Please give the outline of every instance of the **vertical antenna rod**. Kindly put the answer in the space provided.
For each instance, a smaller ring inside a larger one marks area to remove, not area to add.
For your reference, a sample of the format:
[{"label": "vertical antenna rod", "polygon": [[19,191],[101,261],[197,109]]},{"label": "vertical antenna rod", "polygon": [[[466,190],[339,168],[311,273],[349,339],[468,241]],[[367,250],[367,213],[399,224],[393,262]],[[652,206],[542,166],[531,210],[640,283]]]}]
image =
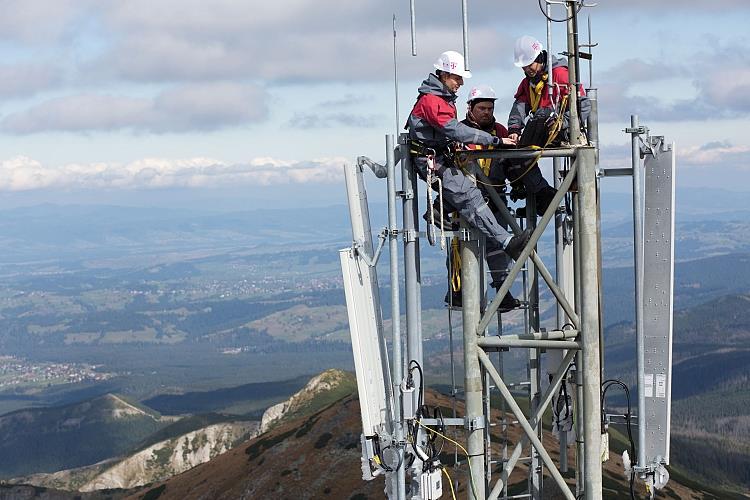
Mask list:
[{"label": "vertical antenna rod", "polygon": [[[592,43],[591,20],[591,16],[589,15],[587,20],[588,26],[588,42],[589,52],[591,53],[594,46]],[[588,61],[589,71],[589,88],[593,88],[593,80],[592,57],[590,57]]]},{"label": "vertical antenna rod", "polygon": [[411,43],[412,57],[417,55],[416,43],[415,24],[415,0],[410,0],[410,14],[411,36]]},{"label": "vertical antenna rod", "polygon": [[395,112],[395,135],[398,137],[400,125],[399,106],[398,83],[397,56],[397,43],[396,20],[395,12],[393,15],[393,59],[394,81],[394,90]]},{"label": "vertical antenna rod", "polygon": [[548,75],[547,84],[547,88],[550,99],[550,102],[554,102],[553,97],[553,89],[554,85],[552,74],[552,46],[551,48],[552,41],[551,26],[552,22],[551,17],[551,5],[546,1],[546,12],[547,46],[547,71]]},{"label": "vertical antenna rod", "polygon": [[464,67],[467,71],[470,69],[469,64],[469,52],[468,29],[467,2],[467,0],[462,0],[462,21],[463,43]]},{"label": "vertical antenna rod", "polygon": [[575,19],[576,15],[576,0],[567,0],[566,4],[567,10],[567,42],[569,77],[570,84],[568,101],[569,107],[569,129],[570,141],[573,146],[585,144],[585,138],[581,135],[581,130],[578,111],[578,84],[577,55],[576,53],[578,44]]}]

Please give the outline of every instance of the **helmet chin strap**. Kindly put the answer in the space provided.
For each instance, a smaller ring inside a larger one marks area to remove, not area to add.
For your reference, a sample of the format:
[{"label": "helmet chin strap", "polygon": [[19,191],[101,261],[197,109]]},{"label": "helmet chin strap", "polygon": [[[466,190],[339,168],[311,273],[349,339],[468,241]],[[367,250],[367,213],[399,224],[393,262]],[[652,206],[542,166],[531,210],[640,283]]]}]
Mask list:
[{"label": "helmet chin strap", "polygon": [[545,63],[542,68],[532,77],[528,77],[531,83],[536,84],[540,82],[544,77],[547,74],[546,65]]}]

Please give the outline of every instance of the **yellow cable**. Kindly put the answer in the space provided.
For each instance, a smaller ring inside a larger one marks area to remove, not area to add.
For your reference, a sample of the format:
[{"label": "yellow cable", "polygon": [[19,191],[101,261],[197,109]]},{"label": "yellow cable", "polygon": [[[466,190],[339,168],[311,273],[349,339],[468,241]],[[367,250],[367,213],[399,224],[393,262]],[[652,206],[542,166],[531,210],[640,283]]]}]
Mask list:
[{"label": "yellow cable", "polygon": [[454,490],[452,481],[449,474],[448,474],[447,470],[444,466],[440,468],[442,469],[442,471],[445,475],[448,481],[448,482],[453,500],[456,500],[455,492]]},{"label": "yellow cable", "polygon": [[459,242],[458,238],[453,238],[451,246],[452,255],[451,270],[451,290],[458,293],[461,289],[461,280],[460,276],[461,268],[461,257],[459,248]]},{"label": "yellow cable", "polygon": [[433,433],[454,444],[459,448],[460,448],[467,458],[467,463],[469,467],[471,484],[472,491],[475,499],[478,499],[477,490],[473,480],[473,471],[471,465],[471,458],[468,452],[461,444],[456,441],[433,429],[422,424],[420,420],[415,420],[416,423],[428,431]]}]

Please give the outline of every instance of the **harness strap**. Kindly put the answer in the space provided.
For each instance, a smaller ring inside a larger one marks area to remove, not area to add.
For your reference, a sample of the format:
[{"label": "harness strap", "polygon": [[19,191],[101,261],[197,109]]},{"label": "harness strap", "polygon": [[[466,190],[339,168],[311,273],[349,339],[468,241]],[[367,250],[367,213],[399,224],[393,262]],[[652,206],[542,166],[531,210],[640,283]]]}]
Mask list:
[{"label": "harness strap", "polygon": [[544,73],[539,81],[535,84],[530,82],[530,92],[531,108],[532,112],[536,112],[539,107],[541,101],[543,89],[548,77],[547,73]]}]

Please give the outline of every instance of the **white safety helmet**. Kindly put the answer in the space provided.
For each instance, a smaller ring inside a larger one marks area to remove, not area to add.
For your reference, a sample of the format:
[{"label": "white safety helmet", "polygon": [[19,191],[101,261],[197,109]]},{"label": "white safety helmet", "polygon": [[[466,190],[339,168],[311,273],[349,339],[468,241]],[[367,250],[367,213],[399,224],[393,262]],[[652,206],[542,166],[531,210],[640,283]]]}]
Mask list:
[{"label": "white safety helmet", "polygon": [[496,100],[497,98],[496,94],[494,90],[491,86],[482,84],[472,88],[470,92],[467,101],[468,105],[473,101],[479,99],[487,99]]},{"label": "white safety helmet", "polygon": [[521,68],[527,66],[533,62],[544,49],[544,48],[540,41],[528,35],[524,35],[516,40],[514,51],[514,66]]},{"label": "white safety helmet", "polygon": [[446,51],[441,54],[436,61],[433,66],[438,70],[458,75],[464,78],[471,78],[471,72],[465,69],[465,63],[463,55],[455,51]]}]

